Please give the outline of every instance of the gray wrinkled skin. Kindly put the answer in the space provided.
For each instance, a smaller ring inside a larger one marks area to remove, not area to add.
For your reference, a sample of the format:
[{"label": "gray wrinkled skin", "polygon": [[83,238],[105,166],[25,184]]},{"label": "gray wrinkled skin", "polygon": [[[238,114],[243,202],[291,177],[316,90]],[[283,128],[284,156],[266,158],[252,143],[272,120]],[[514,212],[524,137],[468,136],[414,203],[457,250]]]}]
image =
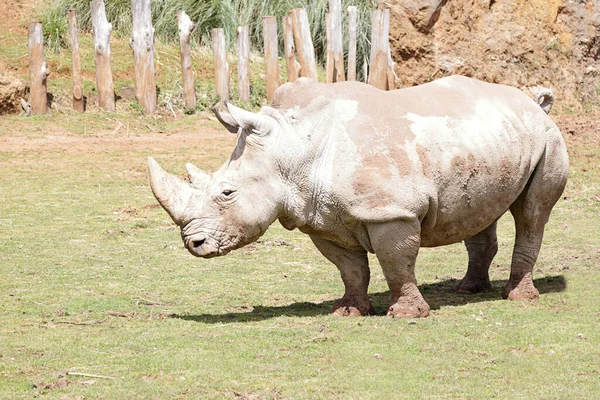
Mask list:
[{"label": "gray wrinkled skin", "polygon": [[[540,106],[517,89],[458,76],[453,76],[415,87],[386,92],[358,82],[322,84],[303,78],[279,87],[272,104],[256,115],[228,104],[228,110],[214,110],[222,124],[239,138],[230,159],[212,176],[188,163],[189,184],[166,172],[150,157],[149,162],[152,189],[159,202],[181,229],[183,243],[192,254],[206,258],[223,255],[258,239],[277,218],[285,228],[306,232],[323,255],[339,268],[346,292],[333,311],[340,315],[366,315],[373,312],[367,293],[370,274],[367,252],[375,252],[392,293],[388,315],[395,317],[421,317],[429,314],[429,307],[417,288],[414,267],[419,248],[444,245],[464,241],[469,255],[468,272],[457,288],[460,293],[475,293],[490,288],[488,269],[497,250],[496,221],[509,209],[515,218],[516,236],[510,276],[504,295],[511,299],[536,299],[539,295],[532,281],[532,270],[540,248],[545,224],[567,181],[568,159],[565,144],[557,127]],[[550,92],[544,107],[551,106]]]}]

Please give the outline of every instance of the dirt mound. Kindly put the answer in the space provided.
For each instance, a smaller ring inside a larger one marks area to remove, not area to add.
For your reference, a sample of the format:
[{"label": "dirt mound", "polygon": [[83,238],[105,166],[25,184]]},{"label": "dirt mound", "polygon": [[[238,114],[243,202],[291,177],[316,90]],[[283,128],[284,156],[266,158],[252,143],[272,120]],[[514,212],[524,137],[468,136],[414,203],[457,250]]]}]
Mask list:
[{"label": "dirt mound", "polygon": [[28,86],[20,78],[17,73],[13,71],[5,64],[0,59],[0,115],[15,112],[20,109],[20,98],[27,98]]},{"label": "dirt mound", "polygon": [[398,86],[409,86],[426,82],[446,75],[459,74],[475,77],[490,82],[501,83],[523,88],[539,85],[551,88],[555,93],[558,102],[564,106],[579,108],[586,103],[600,104],[600,87],[597,82],[600,69],[600,2],[588,0],[388,0],[391,11],[390,38],[393,56],[397,63]]}]

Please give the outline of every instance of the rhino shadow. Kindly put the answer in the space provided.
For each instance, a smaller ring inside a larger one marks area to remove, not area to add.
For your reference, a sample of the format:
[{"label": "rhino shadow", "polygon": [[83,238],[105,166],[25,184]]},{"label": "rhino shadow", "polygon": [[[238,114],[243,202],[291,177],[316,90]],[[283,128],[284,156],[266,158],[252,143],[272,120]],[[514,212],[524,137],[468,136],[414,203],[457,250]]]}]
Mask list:
[{"label": "rhino shadow", "polygon": [[[208,324],[215,324],[249,322],[260,321],[283,316],[294,317],[311,317],[329,314],[337,299],[320,303],[298,302],[283,306],[254,306],[252,311],[248,312],[217,314],[200,314],[196,315],[172,314],[168,317]],[[478,302],[502,300],[502,293],[508,280],[491,280],[492,287],[488,292],[471,295],[457,294],[455,290],[458,284],[459,280],[451,278],[439,282],[419,285],[420,291],[432,310],[436,310],[446,306],[458,306]],[[534,279],[534,283],[540,294],[561,292],[566,290],[567,284],[566,279],[561,275]],[[389,300],[389,291],[370,293],[369,296],[377,315],[385,315]]]}]

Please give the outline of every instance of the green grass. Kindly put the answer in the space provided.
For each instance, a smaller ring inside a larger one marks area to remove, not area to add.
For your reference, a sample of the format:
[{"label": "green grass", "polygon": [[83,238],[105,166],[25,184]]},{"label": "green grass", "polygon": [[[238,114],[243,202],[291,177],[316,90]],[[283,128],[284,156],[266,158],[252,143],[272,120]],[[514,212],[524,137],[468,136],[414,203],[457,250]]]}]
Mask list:
[{"label": "green grass", "polygon": [[[598,196],[600,177],[592,162],[600,155],[591,138],[570,147],[573,168],[565,197],[553,213],[535,273],[541,301],[523,304],[501,300],[501,290],[508,277],[513,234],[511,217],[502,218],[499,229],[500,250],[492,268],[493,291],[469,297],[454,293],[455,283],[465,273],[466,255],[462,244],[422,251],[416,268],[421,289],[433,310],[430,318],[408,321],[379,316],[347,319],[330,316],[328,312],[343,290],[337,270],[315,251],[307,236],[274,225],[259,242],[219,259],[195,259],[182,248],[179,233],[153,198],[146,178],[145,157],[153,154],[172,172],[182,173],[186,160],[213,171],[225,160],[234,139],[211,121],[188,117],[162,122],[159,129],[175,133],[167,138],[144,128],[147,120],[120,114],[89,113],[84,116],[67,113],[52,117],[9,117],[0,122],[1,141],[0,159],[0,398],[252,398],[560,398],[593,398],[600,390],[600,292]],[[371,296],[377,311],[383,315],[389,294],[377,262],[372,258]],[[132,124],[129,138],[122,129],[110,136],[115,118]],[[66,372],[84,373],[115,378],[65,376]],[[78,129],[84,123],[88,126],[86,136]]]}]

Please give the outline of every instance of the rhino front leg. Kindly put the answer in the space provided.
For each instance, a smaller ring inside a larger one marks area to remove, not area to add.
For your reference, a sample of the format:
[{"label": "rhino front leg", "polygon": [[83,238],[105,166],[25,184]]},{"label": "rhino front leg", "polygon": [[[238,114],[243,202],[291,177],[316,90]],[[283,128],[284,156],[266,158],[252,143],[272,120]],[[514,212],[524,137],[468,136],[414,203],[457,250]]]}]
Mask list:
[{"label": "rhino front leg", "polygon": [[332,312],[337,315],[344,316],[350,316],[373,315],[374,311],[367,293],[370,277],[367,252],[363,250],[352,250],[344,248],[330,241],[311,235],[311,239],[320,252],[339,269],[345,288],[345,294],[334,306]]},{"label": "rhino front leg", "polygon": [[496,231],[497,221],[495,221],[487,228],[481,232],[465,241],[465,245],[467,249],[469,261],[468,264],[468,271],[457,287],[457,292],[461,294],[467,294],[485,292],[491,288],[489,277],[489,268],[493,259],[497,253],[498,247]]},{"label": "rhino front leg", "polygon": [[414,272],[415,264],[420,245],[420,225],[417,219],[407,221],[398,221],[387,223],[370,225],[368,229],[372,246],[379,261],[390,290],[391,300],[387,315],[394,317],[408,318],[425,317],[429,315],[430,307],[422,296],[418,288]]}]

